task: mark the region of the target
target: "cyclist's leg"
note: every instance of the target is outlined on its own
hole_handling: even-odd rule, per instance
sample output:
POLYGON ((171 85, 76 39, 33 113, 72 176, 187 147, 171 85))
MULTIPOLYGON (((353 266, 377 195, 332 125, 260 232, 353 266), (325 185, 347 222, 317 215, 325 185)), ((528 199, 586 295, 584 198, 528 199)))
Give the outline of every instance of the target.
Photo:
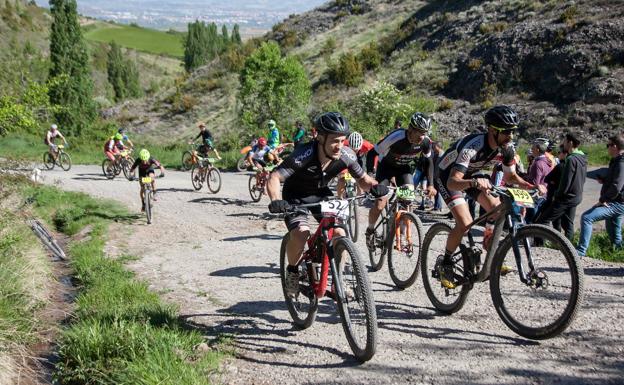
POLYGON ((153 168, 149 168, 146 174, 152 178, 151 186, 152 184, 153 200, 155 201, 157 200, 156 197, 155 176, 155 171, 153 168))
POLYGON ((109 151, 105 151, 105 156, 114 163, 115 159, 113 152, 109 151))
POLYGON ((289 234, 289 241, 286 247, 286 250, 290 267, 297 266, 304 248, 306 242, 310 236, 310 229, 308 223, 307 214, 297 214, 293 215, 288 215, 285 217, 285 221, 289 234))
MULTIPOLYGON (((369 212, 368 225, 367 232, 372 232, 377 221, 383 209, 386 206, 388 198, 384 197, 382 198, 376 199, 374 204, 371 208, 369 212)), ((381 184, 388 186, 390 185, 390 180, 393 176, 389 169, 383 164, 379 164, 377 168, 376 180, 381 184)))
POLYGON ((145 209, 145 205, 144 194, 145 188, 143 183, 139 181, 140 187, 140 191, 139 193, 142 204, 142 211, 146 210, 145 209))

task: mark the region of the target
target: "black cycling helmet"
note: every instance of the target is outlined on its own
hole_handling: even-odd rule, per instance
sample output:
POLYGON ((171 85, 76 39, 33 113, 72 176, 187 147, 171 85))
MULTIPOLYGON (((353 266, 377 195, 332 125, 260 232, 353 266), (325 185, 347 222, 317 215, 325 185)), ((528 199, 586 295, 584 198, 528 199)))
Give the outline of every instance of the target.
POLYGON ((409 127, 430 134, 431 128, 431 118, 424 114, 419 112, 415 112, 410 118, 409 127))
POLYGON ((348 122, 346 118, 337 112, 326 112, 316 117, 314 123, 319 133, 324 134, 329 134, 350 135, 350 127, 348 122))
POLYGON ((485 114, 484 117, 485 122, 488 127, 492 127, 499 131, 506 130, 512 130, 516 129, 519 123, 519 118, 515 110, 508 106, 504 105, 497 105, 488 110, 485 114))

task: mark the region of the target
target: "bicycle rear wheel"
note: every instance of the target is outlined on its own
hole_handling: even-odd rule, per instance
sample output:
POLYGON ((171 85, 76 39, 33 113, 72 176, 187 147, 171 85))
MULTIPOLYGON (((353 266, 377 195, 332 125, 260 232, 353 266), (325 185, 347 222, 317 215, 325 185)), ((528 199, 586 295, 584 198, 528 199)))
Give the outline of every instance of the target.
POLYGON ((43 153, 43 163, 46 168, 46 169, 51 170, 54 168, 55 164, 55 162, 51 154, 47 151, 43 153))
POLYGON ((367 245, 371 267, 371 271, 379 271, 384 265, 389 245, 388 234, 388 224, 382 222, 387 219, 388 213, 387 208, 384 208, 381 213, 375 225, 375 236, 373 241, 372 239, 372 244, 368 244, 368 238, 367 241, 367 245))
POLYGON ((207 178, 207 186, 209 190, 213 193, 218 193, 220 190, 222 181, 221 180, 221 176, 220 172, 217 168, 211 167, 209 171, 206 180, 207 178))
POLYGON ((501 273, 502 266, 517 266, 511 237, 507 236, 502 242, 493 261, 490 277, 490 289, 494 305, 503 322, 512 330, 521 336, 531 339, 545 339, 554 337, 561 333, 572 323, 582 303, 584 280, 583 270, 574 247, 564 236, 549 227, 541 225, 526 225, 517 232, 515 239, 521 258, 525 274, 529 274, 530 282, 526 284, 521 282, 517 269, 501 273), (544 239, 543 246, 533 246, 535 238, 544 239), (529 252, 531 256, 534 268, 532 272, 527 265, 529 252))
POLYGON ((196 165, 192 165, 191 170, 191 178, 193 187, 195 190, 199 190, 203 187, 204 177, 205 173, 203 172, 203 168, 199 167, 196 165))
POLYGON ((103 160, 102 165, 102 171, 104 175, 107 179, 114 179, 116 175, 115 170, 114 163, 109 159, 107 158, 103 160))
POLYGON ((252 201, 256 202, 260 201, 261 198, 263 193, 263 189, 259 188, 256 184, 256 175, 254 174, 255 175, 250 175, 248 185, 250 195, 252 199, 252 201))
POLYGON ((318 308, 318 299, 311 283, 310 275, 307 270, 307 266, 305 262, 299 266, 299 271, 300 279, 299 286, 300 290, 298 295, 294 297, 288 296, 286 292, 286 269, 288 265, 288 258, 286 252, 286 248, 289 238, 288 232, 282 239, 280 251, 280 274, 283 293, 288 310, 292 318, 294 323, 298 328, 305 329, 311 326, 315 320, 318 308))
POLYGON ((365 267, 352 241, 345 237, 333 238, 335 260, 338 271, 331 271, 335 288, 338 282, 342 288, 343 296, 336 295, 338 307, 343 327, 349 344, 356 358, 362 362, 370 360, 376 352, 377 336, 377 326, 376 309, 370 284, 365 267))
POLYGON ((184 171, 188 171, 193 165, 193 157, 190 151, 186 151, 182 154, 181 169, 184 171))
POLYGON ((61 168, 65 171, 69 171, 70 170, 72 165, 71 158, 68 154, 64 152, 60 152, 58 158, 58 163, 61 168))
MULTIPOLYGON (((432 304, 436 309, 445 314, 451 314, 460 310, 463 306, 471 288, 469 284, 461 285, 453 289, 446 288, 441 284, 438 269, 438 267, 442 262, 446 247, 446 242, 452 227, 449 223, 439 222, 431 226, 425 235, 421 251, 421 262, 422 266, 421 271, 424 287, 427 295, 432 304)), ((456 252, 453 256, 454 268, 455 277, 462 278, 464 275, 464 267, 469 265, 463 258, 460 252, 456 252)))
POLYGON ((400 231, 399 240, 396 239, 396 225, 395 220, 391 222, 390 232, 393 242, 388 249, 388 265, 390 276, 397 288, 402 289, 408 288, 416 281, 420 266, 420 257, 422 242, 422 235, 424 231, 421 220, 415 215, 409 212, 401 213, 398 222, 400 231), (399 243, 399 249, 397 249, 397 240, 399 243))
POLYGON ((249 165, 247 161, 247 156, 245 155, 238 160, 236 168, 237 168, 237 171, 242 172, 246 170, 249 165))
POLYGON ((146 189, 144 195, 145 193, 145 199, 144 197, 145 205, 145 211, 147 219, 147 224, 151 224, 152 222, 152 191, 147 189, 146 189))

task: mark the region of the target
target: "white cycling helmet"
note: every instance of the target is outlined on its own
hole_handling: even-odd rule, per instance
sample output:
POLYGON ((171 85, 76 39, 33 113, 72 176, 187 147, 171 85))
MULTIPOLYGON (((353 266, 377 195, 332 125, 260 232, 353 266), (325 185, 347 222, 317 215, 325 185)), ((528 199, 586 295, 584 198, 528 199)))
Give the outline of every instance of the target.
POLYGON ((349 135, 348 140, 349 145, 353 150, 357 152, 362 147, 363 143, 363 138, 361 134, 357 132, 354 132, 349 135))
POLYGON ((57 130, 57 128, 58 128, 56 124, 52 124, 51 127, 52 130, 57 130))

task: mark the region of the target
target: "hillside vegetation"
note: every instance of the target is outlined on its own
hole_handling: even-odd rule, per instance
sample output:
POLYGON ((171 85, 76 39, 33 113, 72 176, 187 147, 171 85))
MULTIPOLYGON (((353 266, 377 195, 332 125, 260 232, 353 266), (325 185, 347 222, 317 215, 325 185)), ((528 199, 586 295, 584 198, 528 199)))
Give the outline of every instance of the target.
MULTIPOLYGON (((556 137, 566 130, 577 131, 586 142, 597 142, 624 128, 624 3, 617 1, 504 0, 486 1, 339 0, 330 2, 312 11, 286 19, 260 40, 276 40, 285 55, 293 55, 302 62, 313 85, 312 102, 308 109, 309 117, 324 109, 338 109, 346 113, 359 129, 376 139, 390 128, 391 120, 396 116, 406 118, 410 111, 419 109, 433 114, 438 136, 447 142, 469 132, 482 129, 482 113, 493 104, 506 103, 516 106, 522 115, 522 136, 525 140, 538 136, 556 137)), ((120 112, 136 130, 149 136, 190 134, 197 119, 207 120, 211 128, 230 138, 230 132, 240 133, 240 118, 243 112, 238 104, 238 68, 231 66, 231 58, 225 55, 184 79, 176 86, 150 98, 130 103, 120 112), (176 99, 186 101, 184 108, 173 108, 176 99)), ((253 50, 259 41, 247 41, 247 48, 253 50)), ((293 122, 277 122, 282 127, 291 128, 293 122)))

